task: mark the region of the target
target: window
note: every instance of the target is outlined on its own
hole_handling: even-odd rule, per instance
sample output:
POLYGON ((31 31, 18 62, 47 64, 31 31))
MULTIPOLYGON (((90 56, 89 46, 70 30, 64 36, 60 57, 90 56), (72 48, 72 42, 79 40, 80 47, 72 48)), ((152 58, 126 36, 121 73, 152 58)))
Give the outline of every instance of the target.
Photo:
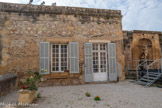
POLYGON ((52 72, 65 72, 68 68, 68 46, 65 44, 54 44, 53 43, 52 48, 51 52, 52 51, 51 57, 52 55, 51 59, 52 58, 51 62, 53 63, 51 63, 52 67, 51 65, 52 72))

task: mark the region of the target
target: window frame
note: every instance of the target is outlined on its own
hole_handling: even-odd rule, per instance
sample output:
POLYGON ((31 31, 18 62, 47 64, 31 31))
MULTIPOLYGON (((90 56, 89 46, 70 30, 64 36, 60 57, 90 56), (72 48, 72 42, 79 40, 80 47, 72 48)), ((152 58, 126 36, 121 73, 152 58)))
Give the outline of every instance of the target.
POLYGON ((63 73, 65 71, 61 71, 61 45, 66 45, 67 47, 67 71, 68 69, 68 65, 69 67, 68 62, 69 58, 68 57, 68 48, 69 50, 68 46, 69 48, 68 44, 51 44, 51 72, 54 73, 63 73), (59 45, 59 67, 58 65, 59 69, 58 71, 53 71, 53 45, 59 45))

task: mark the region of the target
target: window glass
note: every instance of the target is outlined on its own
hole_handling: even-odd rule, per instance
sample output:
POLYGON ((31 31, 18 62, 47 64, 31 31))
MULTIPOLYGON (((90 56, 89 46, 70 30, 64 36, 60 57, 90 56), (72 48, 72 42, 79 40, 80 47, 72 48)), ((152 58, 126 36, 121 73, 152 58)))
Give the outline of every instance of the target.
POLYGON ((68 55, 67 50, 68 52, 67 47, 67 45, 55 44, 53 45, 52 46, 52 71, 55 72, 65 72, 68 68, 68 61, 67 57, 68 55))

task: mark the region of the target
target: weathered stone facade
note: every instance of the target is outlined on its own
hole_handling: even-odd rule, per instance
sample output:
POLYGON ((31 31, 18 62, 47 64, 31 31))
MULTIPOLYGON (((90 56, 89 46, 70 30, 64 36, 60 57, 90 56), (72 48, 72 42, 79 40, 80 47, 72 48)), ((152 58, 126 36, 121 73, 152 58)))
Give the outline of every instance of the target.
POLYGON ((46 41, 52 43, 66 44, 70 42, 79 42, 79 60, 80 72, 79 74, 61 73, 53 73, 47 76, 48 81, 53 79, 53 85, 57 85, 78 84, 84 83, 83 79, 84 71, 83 73, 84 55, 84 51, 83 47, 85 42, 93 41, 104 42, 112 42, 116 43, 117 47, 117 65, 121 66, 118 70, 123 73, 118 73, 118 78, 123 81, 125 77, 124 70, 124 66, 123 43, 123 36, 121 20, 122 21, 121 11, 117 10, 109 10, 97 9, 81 8, 67 7, 45 6, 26 5, 18 4, 14 4, 0 3, 0 34, 1 40, 0 45, 1 47, 0 54, 2 54, 2 58, 0 68, 0 73, 2 74, 13 73, 17 73, 18 77, 21 78, 26 74, 28 69, 35 70, 39 70, 39 49, 40 41, 46 41))
POLYGON ((39 49, 41 41, 48 42, 51 44, 67 44, 70 42, 79 42, 79 74, 71 74, 70 72, 58 73, 52 73, 51 71, 49 75, 45 75, 46 81, 43 85, 61 85, 80 84, 84 84, 84 71, 83 67, 85 59, 84 56, 84 43, 89 42, 107 43, 111 42, 116 43, 117 49, 117 75, 119 80, 124 80, 128 65, 137 65, 139 60, 142 58, 143 49, 146 45, 148 49, 148 55, 147 59, 153 61, 161 57, 162 45, 162 32, 148 31, 141 31, 137 30, 131 31, 122 31, 122 26, 121 22, 122 20, 121 11, 117 10, 92 9, 88 8, 65 7, 51 6, 46 6, 24 5, 20 4, 0 3, 0 74, 17 73, 19 80, 23 79, 26 75, 29 69, 34 70, 39 70, 39 49), (133 60, 138 61, 133 63, 133 60))
POLYGON ((123 39, 124 44, 124 48, 125 62, 125 72, 129 66, 132 68, 131 66, 134 66, 134 69, 139 62, 138 60, 140 60, 140 57, 143 51, 143 49, 145 46, 145 44, 148 48, 148 56, 147 60, 154 61, 157 59, 159 59, 161 57, 160 53, 161 55, 162 43, 161 45, 162 41, 162 36, 161 38, 162 33, 161 32, 149 31, 143 31, 136 30, 132 31, 123 31, 124 41, 123 39))

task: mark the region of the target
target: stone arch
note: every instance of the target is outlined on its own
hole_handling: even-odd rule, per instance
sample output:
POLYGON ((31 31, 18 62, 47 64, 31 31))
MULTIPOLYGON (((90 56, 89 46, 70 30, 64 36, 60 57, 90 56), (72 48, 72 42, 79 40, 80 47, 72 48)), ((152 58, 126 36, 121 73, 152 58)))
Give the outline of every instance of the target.
POLYGON ((138 54, 136 56, 137 58, 135 59, 140 60, 147 60, 145 59, 149 60, 153 60, 153 49, 152 45, 153 47, 152 43, 153 44, 151 40, 146 38, 141 38, 143 39, 138 40, 138 42, 136 46, 137 47, 136 50, 137 48, 137 53, 134 54, 138 54))
POLYGON ((136 66, 145 59, 150 60, 150 61, 154 60, 154 49, 153 45, 154 47, 154 43, 151 39, 145 38, 140 38, 135 40, 134 41, 132 47, 132 61, 133 59, 132 64, 134 69, 136 69, 136 66), (147 54, 146 58, 141 56, 144 56, 144 53, 148 53, 147 54))

